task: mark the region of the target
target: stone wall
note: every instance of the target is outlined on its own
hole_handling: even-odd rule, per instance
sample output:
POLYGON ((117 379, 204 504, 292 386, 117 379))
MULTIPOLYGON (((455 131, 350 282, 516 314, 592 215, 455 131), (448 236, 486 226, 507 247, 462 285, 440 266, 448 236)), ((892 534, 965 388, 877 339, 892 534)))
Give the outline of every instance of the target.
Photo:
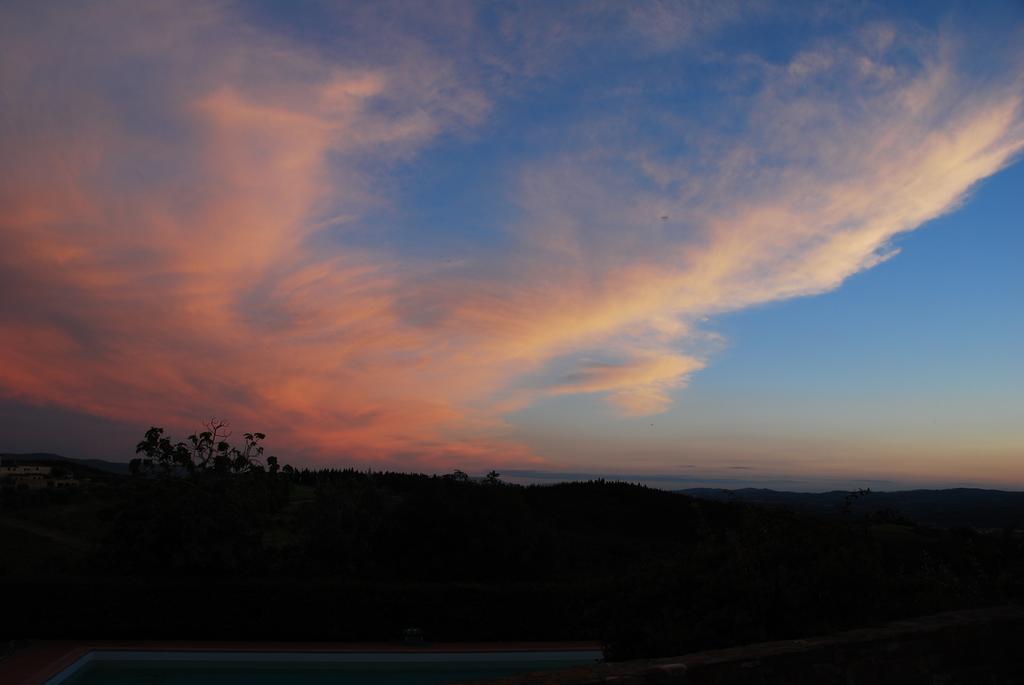
POLYGON ((989 609, 949 612, 821 637, 755 644, 670 658, 613 663, 549 673, 529 674, 491 681, 491 685, 703 685, 1024 685, 1024 607, 1001 607, 989 609))

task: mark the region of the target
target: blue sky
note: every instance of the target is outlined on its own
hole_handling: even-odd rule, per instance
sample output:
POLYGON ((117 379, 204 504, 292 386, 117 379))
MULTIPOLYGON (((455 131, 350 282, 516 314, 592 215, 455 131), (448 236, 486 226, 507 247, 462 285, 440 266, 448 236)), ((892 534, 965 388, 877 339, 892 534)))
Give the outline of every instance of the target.
MULTIPOLYGON (((695 375, 667 415, 614 423, 597 407, 573 414, 572 433, 594 436, 586 442, 606 471, 637 475, 620 456, 658 432, 674 446, 676 464, 698 463, 697 472, 664 470, 678 487, 723 486, 760 486, 808 490, 858 486, 879 488, 999 484, 982 469, 956 473, 995 448, 1015 461, 1024 442, 1024 319, 1018 311, 1024 299, 1024 273, 1018 261, 1024 250, 1019 197, 1024 184, 1024 165, 1018 163, 975 187, 966 206, 898 239, 901 253, 890 261, 850 278, 841 288, 825 294, 778 302, 714 318, 713 327, 727 339, 713 364, 695 375), (838 450, 848 462, 848 469, 823 478, 763 458, 779 444, 796 446, 825 461, 838 450), (857 458, 880 452, 897 467, 896 474, 872 461, 863 468, 857 458), (727 446, 709 463, 698 458, 708 444, 727 446), (905 454, 913 453, 908 474, 899 468, 905 454), (612 439, 611 450, 600 444, 612 439)), ((527 433, 563 434, 565 415, 540 408, 519 417, 527 433)), ((656 450, 656 462, 666 458, 656 450)))
POLYGON ((1024 8, 1018 3, 745 3, 653 0, 633 3, 490 3, 219 2, 153 6, 10 3, 1 10, 9 56, 0 72, 4 187, 0 189, 0 449, 124 458, 149 424, 184 436, 212 415, 269 435, 268 447, 296 463, 371 465, 429 471, 506 469, 678 475, 704 483, 786 483, 802 489, 867 483, 1024 485, 1022 411, 1020 222, 1024 128, 1024 8))

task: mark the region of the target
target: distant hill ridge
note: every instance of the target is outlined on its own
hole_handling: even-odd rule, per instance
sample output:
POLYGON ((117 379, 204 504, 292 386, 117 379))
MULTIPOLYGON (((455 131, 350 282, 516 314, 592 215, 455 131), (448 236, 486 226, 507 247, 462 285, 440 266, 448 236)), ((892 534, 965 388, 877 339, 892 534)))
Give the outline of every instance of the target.
POLYGON ((736 500, 754 504, 782 507, 827 516, 842 516, 846 506, 848 515, 859 517, 879 512, 887 512, 895 518, 902 516, 917 524, 946 528, 964 527, 981 529, 1018 528, 1024 527, 1024 492, 1019 492, 974 488, 928 489, 869 493, 852 497, 850 492, 838 490, 819 493, 804 493, 755 488, 746 488, 731 490, 712 488, 693 488, 675 491, 695 497, 720 501, 736 500))
POLYGON ((24 462, 60 462, 87 468, 106 473, 121 475, 129 475, 129 468, 128 463, 116 462, 98 459, 91 459, 73 458, 51 453, 0 453, 0 461, 5 464, 9 461, 24 462))
MULTIPOLYGON (((1024 492, 974 488, 922 489, 899 491, 877 491, 851 498, 850 491, 837 490, 815 493, 781 491, 763 488, 724 489, 720 488, 691 488, 673 491, 694 497, 719 501, 741 501, 752 504, 786 508, 828 517, 842 516, 846 505, 846 515, 859 517, 885 511, 895 519, 903 517, 916 524, 944 528, 972 528, 981 529, 1024 528, 1024 492)), ((0 453, 0 461, 39 462, 59 462, 110 474, 129 475, 128 463, 97 459, 74 458, 52 453, 0 453)))

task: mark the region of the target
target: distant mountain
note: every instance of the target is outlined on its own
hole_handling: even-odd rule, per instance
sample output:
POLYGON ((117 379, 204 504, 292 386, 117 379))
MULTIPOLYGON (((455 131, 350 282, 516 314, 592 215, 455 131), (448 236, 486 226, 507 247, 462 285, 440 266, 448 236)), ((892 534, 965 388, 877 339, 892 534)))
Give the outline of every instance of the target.
POLYGON ((0 453, 0 460, 5 463, 9 460, 21 462, 60 462, 100 472, 119 475, 129 475, 129 463, 115 462, 98 459, 85 459, 65 457, 61 455, 50 453, 0 453))
POLYGON ((849 516, 858 517, 880 513, 894 520, 903 517, 917 524, 945 528, 958 528, 997 529, 1009 526, 1016 528, 1024 527, 1024 492, 1019 492, 966 488, 877 492, 851 497, 849 491, 832 491, 820 493, 801 493, 752 488, 729 490, 710 488, 695 488, 677 491, 694 497, 722 501, 736 500, 754 504, 787 508, 798 511, 832 517, 843 516, 846 508, 849 516))

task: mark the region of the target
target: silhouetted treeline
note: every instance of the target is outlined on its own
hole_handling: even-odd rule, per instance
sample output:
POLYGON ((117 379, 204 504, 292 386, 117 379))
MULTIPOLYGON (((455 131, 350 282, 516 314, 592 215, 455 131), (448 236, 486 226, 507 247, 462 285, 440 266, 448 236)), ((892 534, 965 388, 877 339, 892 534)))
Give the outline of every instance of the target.
POLYGON ((49 547, 33 564, 0 561, 0 573, 21 590, 6 600, 2 637, 34 637, 391 640, 415 625, 431 640, 603 640, 609 659, 664 655, 753 641, 797 637, 904 616, 1010 600, 1020 597, 1024 552, 1017 537, 926 529, 883 517, 831 521, 738 502, 713 502, 625 483, 597 481, 546 486, 502 484, 496 473, 479 482, 460 473, 444 476, 346 470, 281 469, 209 470, 100 479, 59 501, 22 501, 15 515, 45 522, 48 511, 88 511, 95 521, 90 552, 62 556, 49 547))

